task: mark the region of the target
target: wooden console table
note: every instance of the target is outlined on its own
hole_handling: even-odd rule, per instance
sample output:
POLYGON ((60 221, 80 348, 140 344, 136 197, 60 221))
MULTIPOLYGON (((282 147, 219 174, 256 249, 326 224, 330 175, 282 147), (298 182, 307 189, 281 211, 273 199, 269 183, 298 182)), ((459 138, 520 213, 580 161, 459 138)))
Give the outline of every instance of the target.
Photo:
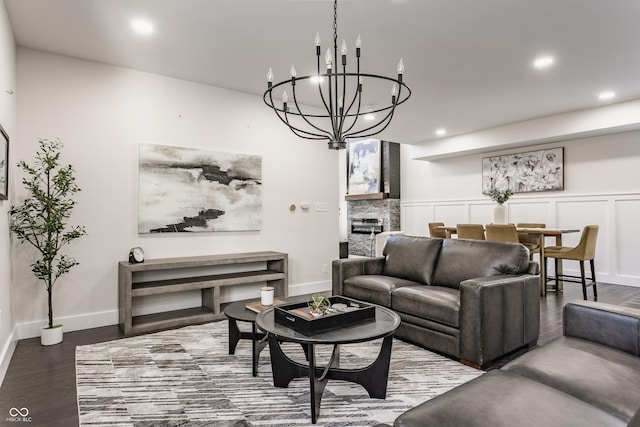
POLYGON ((257 252, 159 259, 151 259, 139 264, 130 264, 126 262, 119 262, 119 324, 125 335, 144 333, 221 319, 225 316, 220 309, 220 287, 264 282, 275 288, 275 297, 288 297, 288 255, 285 253, 266 251, 257 252), (132 316, 132 299, 153 295, 183 292, 192 290, 201 290, 202 305, 197 307, 138 316, 132 316), (209 267, 242 265, 252 263, 266 263, 265 268, 238 272, 203 275, 189 275, 189 270, 209 267), (165 270, 184 270, 184 277, 149 281, 140 281, 144 272, 156 272, 165 270))

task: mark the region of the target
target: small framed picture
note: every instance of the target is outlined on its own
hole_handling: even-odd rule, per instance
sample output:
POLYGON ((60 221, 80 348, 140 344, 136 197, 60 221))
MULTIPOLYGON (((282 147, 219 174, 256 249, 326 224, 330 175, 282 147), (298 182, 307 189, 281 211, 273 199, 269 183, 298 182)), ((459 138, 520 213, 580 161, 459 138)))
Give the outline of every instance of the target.
POLYGON ((4 129, 0 124, 0 200, 8 200, 8 176, 9 144, 9 137, 4 129))

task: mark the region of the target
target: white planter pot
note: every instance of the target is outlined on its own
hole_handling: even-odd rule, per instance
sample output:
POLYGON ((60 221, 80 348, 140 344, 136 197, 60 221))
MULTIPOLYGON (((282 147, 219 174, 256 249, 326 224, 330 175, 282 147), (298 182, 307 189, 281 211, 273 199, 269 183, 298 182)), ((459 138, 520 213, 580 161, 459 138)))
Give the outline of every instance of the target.
POLYGON ((42 327, 41 332, 41 345, 45 346, 54 345, 63 342, 63 329, 62 324, 58 326, 50 329, 46 326, 42 327))
POLYGON ((508 222, 508 209, 506 205, 503 204, 499 204, 495 207, 494 212, 494 224, 507 224, 508 222))

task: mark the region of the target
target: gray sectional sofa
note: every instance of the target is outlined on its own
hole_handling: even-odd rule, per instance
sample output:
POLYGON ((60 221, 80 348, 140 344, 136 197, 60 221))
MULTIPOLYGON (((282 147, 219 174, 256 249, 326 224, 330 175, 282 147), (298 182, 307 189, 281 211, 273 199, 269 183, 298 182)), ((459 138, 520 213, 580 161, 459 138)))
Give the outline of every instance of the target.
POLYGON ((580 301, 565 305, 563 312, 564 336, 528 352, 507 364, 499 370, 493 370, 467 383, 455 388, 400 415, 394 422, 394 427, 417 427, 490 426, 494 427, 563 426, 597 427, 608 426, 640 426, 640 310, 593 302, 580 301))
POLYGON ((493 360, 522 347, 535 344, 539 334, 539 287, 538 264, 529 261, 529 251, 521 244, 458 239, 445 239, 398 235, 388 236, 382 257, 370 258, 353 258, 337 260, 332 263, 332 295, 342 295, 392 308, 400 315, 402 322, 396 337, 456 358, 474 367, 486 367, 493 360))

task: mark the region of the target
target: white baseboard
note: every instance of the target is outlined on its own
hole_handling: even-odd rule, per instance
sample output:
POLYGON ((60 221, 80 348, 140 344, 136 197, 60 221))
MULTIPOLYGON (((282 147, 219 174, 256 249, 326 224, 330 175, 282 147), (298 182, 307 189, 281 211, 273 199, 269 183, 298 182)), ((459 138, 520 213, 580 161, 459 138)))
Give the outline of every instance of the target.
MULTIPOLYGON (((56 318, 55 324, 63 324, 63 331, 68 332, 118 324, 119 320, 119 313, 117 309, 108 311, 71 316, 60 318, 56 318)), ((36 321, 16 324, 17 336, 18 340, 30 338, 39 337, 41 327, 47 324, 47 319, 36 321)))
POLYGON ((17 344, 16 333, 16 328, 14 327, 0 353, 0 386, 2 385, 3 381, 8 370, 11 359, 17 344))
MULTIPOLYGON (((108 311, 71 316, 60 318, 56 318, 56 324, 63 324, 63 331, 68 332, 118 324, 119 322, 119 312, 117 309, 108 311)), ((39 337, 41 327, 47 323, 46 319, 36 321, 16 324, 13 335, 16 340, 39 337)), ((326 281, 306 283, 289 287, 289 295, 293 296, 306 294, 310 294, 316 292, 331 292, 331 280, 326 281)), ((163 311, 169 309, 177 309, 172 306, 155 305, 149 308, 148 312, 152 312, 163 311)), ((252 294, 246 295, 236 295, 237 299, 251 298, 252 294)))
POLYGON ((318 292, 330 292, 332 288, 331 280, 326 281, 306 283, 289 287, 289 296, 295 296, 299 295, 310 294, 318 292))

